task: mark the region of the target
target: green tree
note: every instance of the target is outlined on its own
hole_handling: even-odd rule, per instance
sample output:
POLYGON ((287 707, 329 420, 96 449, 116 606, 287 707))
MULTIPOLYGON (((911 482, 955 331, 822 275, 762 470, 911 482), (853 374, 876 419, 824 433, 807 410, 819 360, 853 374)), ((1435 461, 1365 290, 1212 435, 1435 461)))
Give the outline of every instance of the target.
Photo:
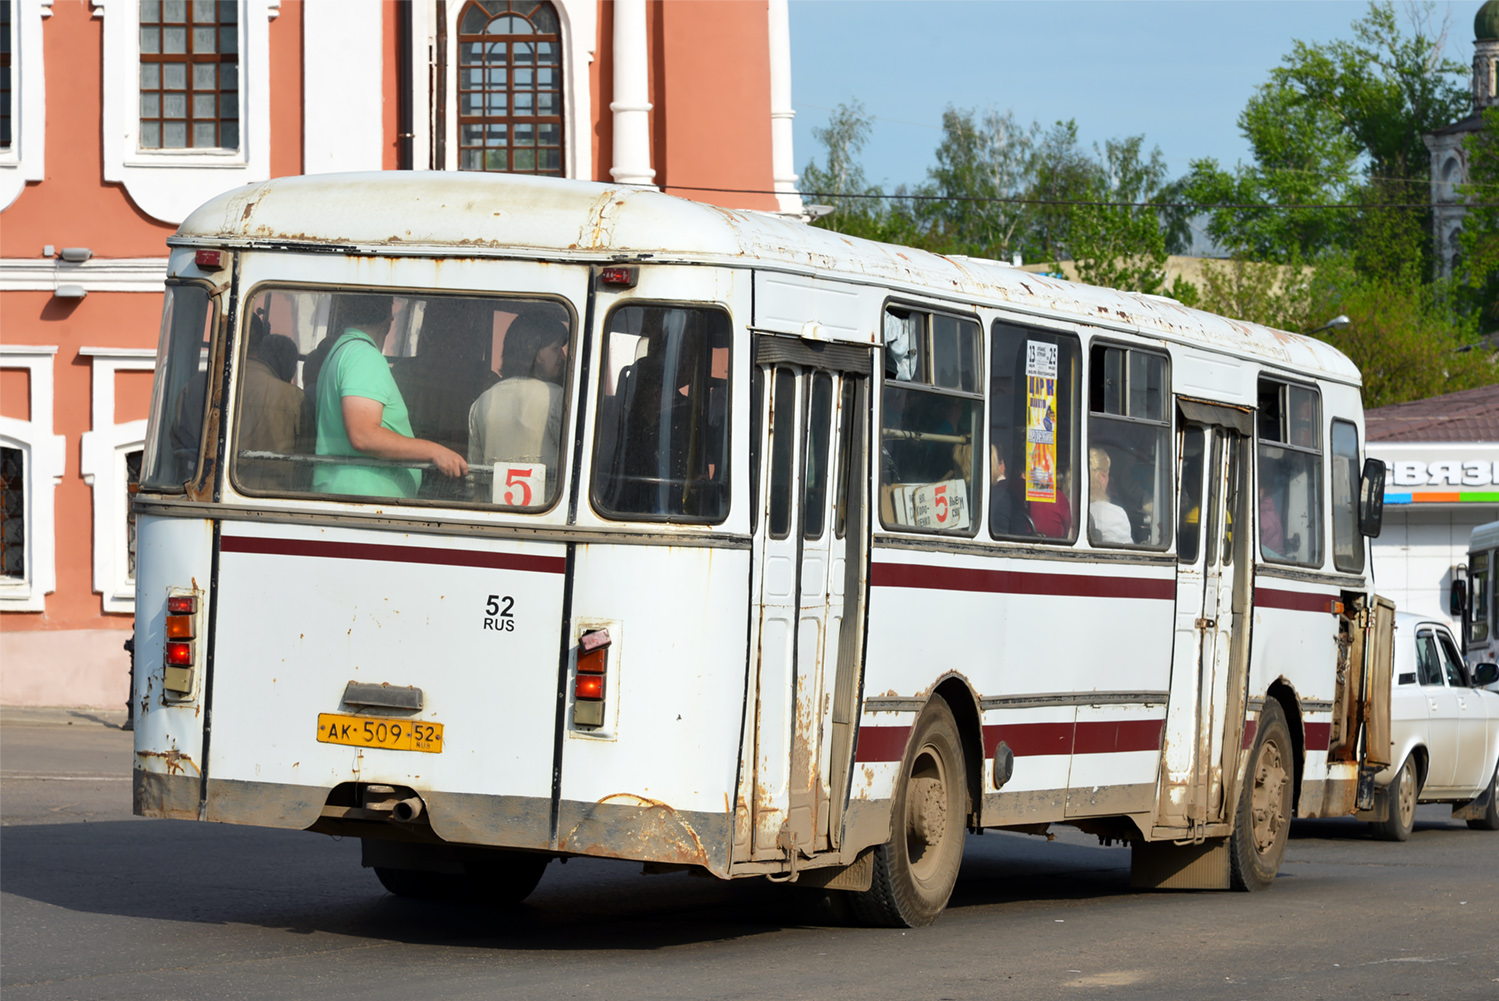
POLYGON ((1481 330, 1485 333, 1499 331, 1499 108, 1489 108, 1484 112, 1482 129, 1469 134, 1465 141, 1469 181, 1460 191, 1473 206, 1468 209, 1459 238, 1459 253, 1454 275, 1458 300, 1468 309, 1480 317, 1481 330))
MULTIPOLYGON (((1433 30, 1431 4, 1412 5, 1408 34, 1390 2, 1374 3, 1352 25, 1354 39, 1315 44, 1299 41, 1250 100, 1238 122, 1252 149, 1253 162, 1229 172, 1210 159, 1193 162, 1188 189, 1198 202, 1252 206, 1215 210, 1208 230, 1218 241, 1257 259, 1285 262, 1348 249, 1367 225, 1359 212, 1314 206, 1350 202, 1378 205, 1423 203, 1427 197, 1430 161, 1420 136, 1462 117, 1469 102, 1466 67, 1442 56, 1446 30, 1433 30)), ((1429 234, 1428 212, 1417 208, 1407 223, 1385 218, 1381 227, 1429 234)), ((1424 264, 1430 264, 1429 238, 1418 247, 1424 264)))
POLYGON ((1168 172, 1160 148, 1153 148, 1148 156, 1142 154, 1144 139, 1143 135, 1107 141, 1101 149, 1095 146, 1099 164, 1090 201, 1112 203, 1077 206, 1072 216, 1068 245, 1082 282, 1147 293, 1160 293, 1164 284, 1167 248, 1160 210, 1147 203, 1159 194, 1168 172))
POLYGON ((1027 260, 1055 261, 1072 256, 1070 250, 1076 202, 1089 200, 1098 188, 1098 165, 1080 144, 1075 120, 1056 121, 1050 129, 1038 135, 1031 160, 1029 197, 1037 201, 1031 219, 1031 226, 1021 249, 1027 260))
POLYGON ((1004 259, 1011 256, 1026 232, 1033 212, 1022 200, 1028 195, 1037 125, 1022 126, 1010 110, 1001 114, 991 110, 979 118, 974 111, 950 107, 943 114, 943 137, 935 153, 936 166, 929 169, 929 184, 921 188, 922 194, 939 196, 943 200, 925 203, 923 213, 934 241, 971 256, 1004 259))
POLYGON ((814 158, 802 172, 801 186, 803 190, 818 198, 820 204, 831 206, 832 212, 820 219, 818 224, 835 231, 865 235, 865 231, 877 227, 878 200, 860 196, 883 193, 879 189, 868 184, 858 157, 867 144, 870 131, 870 120, 861 101, 855 100, 846 104, 840 103, 833 111, 826 126, 814 127, 813 136, 826 150, 825 166, 819 166, 814 158))

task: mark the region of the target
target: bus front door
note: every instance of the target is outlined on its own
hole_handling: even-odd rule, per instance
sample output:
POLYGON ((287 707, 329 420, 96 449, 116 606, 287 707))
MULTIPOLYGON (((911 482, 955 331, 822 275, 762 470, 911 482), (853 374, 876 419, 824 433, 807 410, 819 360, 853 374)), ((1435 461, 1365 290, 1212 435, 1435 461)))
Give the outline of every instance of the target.
POLYGON ((865 480, 867 380, 858 373, 787 363, 784 356, 804 362, 792 348, 762 352, 782 357, 759 367, 761 502, 755 535, 758 630, 751 663, 749 761, 741 786, 744 815, 735 855, 760 860, 812 855, 837 846, 851 760, 862 643, 865 546, 868 533, 862 497, 865 480))
POLYGON ((1248 439, 1231 428, 1185 423, 1178 432, 1178 567, 1173 658, 1155 823, 1157 837, 1203 838, 1206 826, 1227 820, 1228 783, 1233 782, 1242 726, 1246 650, 1240 640, 1247 635, 1247 513, 1244 505, 1248 439))

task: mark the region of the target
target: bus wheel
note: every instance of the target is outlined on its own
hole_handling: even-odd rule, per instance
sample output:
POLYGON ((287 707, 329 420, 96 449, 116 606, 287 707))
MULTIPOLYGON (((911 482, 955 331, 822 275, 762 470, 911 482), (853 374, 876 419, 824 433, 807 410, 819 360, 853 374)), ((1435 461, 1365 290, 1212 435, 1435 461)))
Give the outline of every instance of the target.
POLYGON ((1416 768, 1413 756, 1408 756, 1387 789, 1388 814, 1385 820, 1372 822, 1371 827, 1374 836, 1381 840, 1405 842, 1412 832, 1418 793, 1416 768))
POLYGON ((1488 792, 1488 808, 1482 817, 1468 820, 1467 824, 1472 829, 1492 831, 1499 831, 1499 768, 1496 768, 1495 774, 1492 778, 1488 792))
POLYGON ((464 858, 462 873, 381 867, 373 867, 378 879, 388 891, 398 896, 415 899, 465 902, 493 906, 511 905, 524 900, 538 886, 550 856, 524 852, 486 852, 481 855, 464 858))
POLYGON ((1293 747, 1283 711, 1277 701, 1267 698, 1262 712, 1230 838, 1230 872, 1233 889, 1252 891, 1266 889, 1271 885, 1285 854, 1291 816, 1295 764, 1293 747))
POLYGON ((893 927, 916 927, 931 924, 943 910, 953 889, 963 854, 968 797, 964 760, 957 724, 947 703, 937 696, 930 701, 918 719, 892 802, 892 833, 889 842, 876 848, 871 889, 849 895, 854 914, 865 924, 893 927))

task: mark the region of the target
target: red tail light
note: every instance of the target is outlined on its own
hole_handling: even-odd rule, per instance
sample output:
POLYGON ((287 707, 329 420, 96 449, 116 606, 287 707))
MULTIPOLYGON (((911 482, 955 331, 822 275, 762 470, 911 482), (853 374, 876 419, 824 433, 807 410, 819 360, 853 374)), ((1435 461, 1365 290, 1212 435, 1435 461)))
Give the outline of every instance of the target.
POLYGON ((188 642, 170 641, 166 645, 166 662, 169 666, 178 667, 193 667, 193 657, 192 644, 188 642))
POLYGON ((168 597, 167 606, 168 615, 191 615, 197 612, 197 599, 195 595, 175 595, 168 597))
POLYGON ((638 267, 608 266, 601 269, 599 273, 599 281, 602 285, 620 288, 633 288, 638 282, 638 267))
POLYGON ((587 729, 595 729, 603 725, 607 674, 607 655, 611 642, 608 629, 596 629, 583 634, 579 639, 574 688, 574 704, 573 721, 575 726, 587 729))

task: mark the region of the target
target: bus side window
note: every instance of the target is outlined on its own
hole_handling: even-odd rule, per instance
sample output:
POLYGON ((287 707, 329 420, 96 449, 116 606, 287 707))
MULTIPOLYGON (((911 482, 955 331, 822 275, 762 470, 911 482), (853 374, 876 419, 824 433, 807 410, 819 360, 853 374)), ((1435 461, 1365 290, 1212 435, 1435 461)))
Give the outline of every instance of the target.
POLYGON ((1361 477, 1357 429, 1352 423, 1334 419, 1331 425, 1332 480, 1331 495, 1334 564, 1338 570, 1351 573, 1363 573, 1365 561, 1365 543, 1357 524, 1357 500, 1361 477))
POLYGON ((1469 641, 1475 643, 1488 641, 1489 633, 1489 617, 1490 553, 1486 551, 1471 554, 1469 564, 1470 609, 1469 634, 1469 641))
POLYGON ((1088 461, 1088 519, 1090 544, 1097 546, 1165 549, 1171 541, 1174 468, 1172 463, 1169 375, 1166 355, 1134 348, 1097 344, 1091 349, 1089 383, 1090 411, 1088 461))
POLYGON ((1259 387, 1257 498, 1261 556, 1268 561, 1319 567, 1323 561, 1323 514, 1320 398, 1316 389, 1262 378, 1259 387))
POLYGON ((996 539, 1036 539, 1071 543, 1077 538, 1077 458, 1080 438, 1078 421, 1082 365, 1080 343, 1077 336, 997 321, 991 327, 990 434, 988 489, 990 534, 996 539))
POLYGON ((718 523, 727 518, 729 502, 728 439, 728 382, 731 327, 728 315, 717 308, 632 304, 620 306, 608 317, 603 371, 616 377, 601 379, 601 395, 617 397, 612 407, 600 406, 593 480, 593 504, 605 516, 669 521, 718 523))
POLYGON ((980 326, 970 319, 892 306, 885 311, 885 360, 880 449, 880 505, 882 522, 887 528, 972 534, 974 526, 976 458, 982 445, 979 431, 983 407, 979 350, 980 326))

